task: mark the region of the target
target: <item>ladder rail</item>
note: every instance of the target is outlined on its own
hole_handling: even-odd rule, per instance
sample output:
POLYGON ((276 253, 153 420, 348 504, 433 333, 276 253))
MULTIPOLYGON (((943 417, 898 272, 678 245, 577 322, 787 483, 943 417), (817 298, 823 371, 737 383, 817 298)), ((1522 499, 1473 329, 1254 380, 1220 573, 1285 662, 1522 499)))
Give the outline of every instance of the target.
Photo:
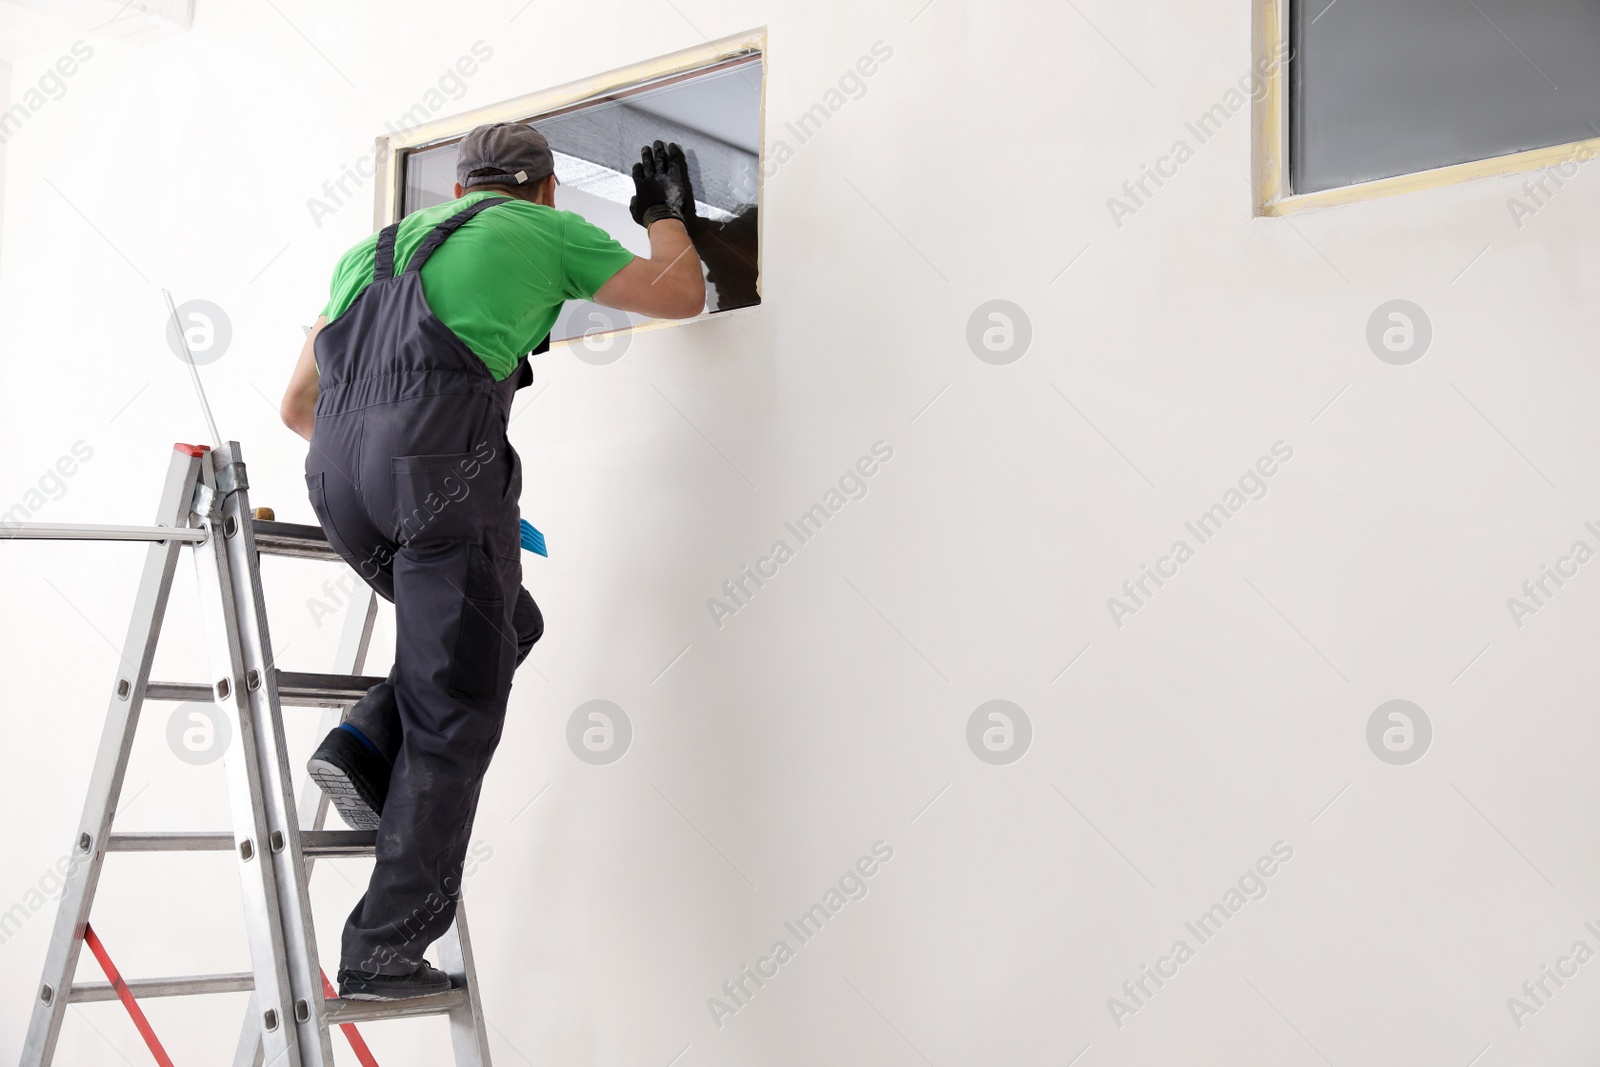
MULTIPOLYGON (((86 928, 149 679, 161 624, 164 618, 181 549, 190 542, 171 539, 149 545, 114 684, 68 872, 22 1052, 21 1067, 44 1067, 52 1061, 69 999, 86 928)), ((185 523, 200 475, 199 459, 174 451, 155 521, 173 529, 185 523)))
MULTIPOLYGON (((347 605, 339 642, 334 658, 333 669, 355 675, 363 669, 369 650, 378 609, 378 595, 369 588, 366 604, 358 610, 353 600, 347 605)), ((326 796, 308 775, 303 785, 298 804, 298 817, 303 836, 307 838, 326 833, 323 829, 329 804, 326 796)), ((235 1067, 261 1067, 264 1059, 260 1031, 255 1012, 255 999, 253 995, 247 1008, 234 1060, 235 1067)), ((324 707, 318 736, 334 728, 344 719, 349 704, 336 707, 324 707)), ((305 868, 308 883, 316 852, 309 848, 305 868)))
POLYGON ((449 1011, 451 1042, 458 1067, 489 1067, 489 1049, 485 1017, 477 980, 464 899, 458 898, 456 913, 451 927, 435 945, 439 958, 439 966, 460 990, 470 993, 449 1011))
POLYGON ((235 741, 223 758, 239 847, 236 857, 242 882, 255 979, 255 1005, 268 1061, 288 1067, 332 1064, 332 1048, 324 1013, 308 895, 300 865, 303 861, 298 829, 288 808, 288 764, 248 501, 248 478, 235 441, 210 453, 199 503, 205 521, 223 534, 194 552, 217 705, 235 729, 235 741))

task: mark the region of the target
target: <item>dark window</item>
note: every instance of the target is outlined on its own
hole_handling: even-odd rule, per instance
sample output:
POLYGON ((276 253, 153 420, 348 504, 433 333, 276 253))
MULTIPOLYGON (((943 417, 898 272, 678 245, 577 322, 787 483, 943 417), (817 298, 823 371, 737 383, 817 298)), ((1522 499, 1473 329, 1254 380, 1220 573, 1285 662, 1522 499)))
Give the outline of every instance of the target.
POLYGON ((1582 0, 1291 0, 1290 149, 1292 191, 1306 193, 1600 136, 1600 4, 1582 0))

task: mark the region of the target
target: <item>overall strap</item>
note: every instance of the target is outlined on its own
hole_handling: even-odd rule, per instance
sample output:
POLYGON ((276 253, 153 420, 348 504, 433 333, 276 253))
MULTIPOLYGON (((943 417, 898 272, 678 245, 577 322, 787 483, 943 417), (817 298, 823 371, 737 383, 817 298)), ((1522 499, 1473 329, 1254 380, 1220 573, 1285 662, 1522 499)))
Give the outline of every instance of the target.
POLYGON ((393 277, 395 246, 399 223, 397 222, 385 227, 380 231, 377 242, 373 282, 385 282, 393 277))
POLYGON ((551 334, 547 333, 543 340, 527 354, 521 357, 511 373, 506 380, 511 382, 513 391, 521 389, 533 383, 534 377, 529 357, 549 351, 551 334))
POLYGON ((405 269, 407 273, 419 271, 434 251, 452 234, 470 219, 486 209, 510 201, 509 197, 498 196, 484 199, 468 206, 461 211, 435 226, 412 256, 405 269))

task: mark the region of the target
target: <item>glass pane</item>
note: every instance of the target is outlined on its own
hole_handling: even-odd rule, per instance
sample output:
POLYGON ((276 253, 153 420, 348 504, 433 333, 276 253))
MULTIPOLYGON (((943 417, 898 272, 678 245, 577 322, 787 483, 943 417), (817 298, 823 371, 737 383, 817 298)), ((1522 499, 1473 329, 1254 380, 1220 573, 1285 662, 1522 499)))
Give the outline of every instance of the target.
MULTIPOLYGON (((636 255, 648 256, 648 235, 631 218, 627 206, 634 193, 631 171, 643 145, 659 140, 682 144, 689 163, 698 212, 707 224, 697 229, 695 242, 707 273, 707 313, 757 304, 759 154, 763 65, 759 59, 530 121, 550 141, 557 173, 556 207, 577 213, 603 229, 636 255)), ((454 142, 405 154, 402 208, 404 214, 452 199, 458 143, 454 142)), ((566 340, 590 332, 633 325, 643 318, 583 301, 569 301, 552 334, 552 341, 566 340)))
POLYGON ((1599 131, 1595 103, 1600 96, 1600 4, 1589 0, 1339 0, 1293 0, 1290 153, 1293 191, 1306 193, 1595 137, 1599 131))

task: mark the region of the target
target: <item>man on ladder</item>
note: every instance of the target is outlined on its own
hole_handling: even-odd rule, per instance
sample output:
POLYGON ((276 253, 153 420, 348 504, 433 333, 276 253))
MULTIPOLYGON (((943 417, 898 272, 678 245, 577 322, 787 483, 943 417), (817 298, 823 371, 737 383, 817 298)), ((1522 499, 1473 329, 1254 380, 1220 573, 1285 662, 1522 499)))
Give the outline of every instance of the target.
POLYGON ((349 825, 377 830, 376 863, 367 892, 346 921, 338 983, 341 998, 397 1000, 447 991, 451 981, 422 954, 452 923, 463 863, 484 773, 501 734, 513 673, 543 632, 542 616, 521 582, 519 523, 520 463, 506 436, 513 392, 531 380, 526 356, 546 341, 564 300, 581 298, 655 318, 684 318, 700 313, 706 300, 701 265, 683 222, 695 209, 682 151, 657 141, 634 168, 633 218, 648 229, 651 257, 638 258, 580 216, 554 209, 554 160, 544 136, 525 124, 498 123, 474 129, 461 144, 454 201, 415 212, 350 249, 338 263, 329 303, 307 339, 281 406, 285 423, 312 443, 305 470, 312 505, 331 546, 396 610, 396 664, 320 745, 307 766, 349 825))

